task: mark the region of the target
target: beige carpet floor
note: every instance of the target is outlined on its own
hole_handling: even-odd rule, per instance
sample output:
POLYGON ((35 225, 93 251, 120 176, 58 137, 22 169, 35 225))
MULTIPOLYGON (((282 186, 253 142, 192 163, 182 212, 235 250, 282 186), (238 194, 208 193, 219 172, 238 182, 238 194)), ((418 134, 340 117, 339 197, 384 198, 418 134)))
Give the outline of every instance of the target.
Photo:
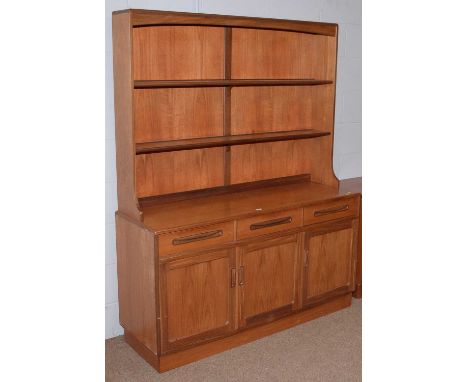
POLYGON ((336 382, 361 381, 361 300, 353 299, 352 306, 346 309, 228 351, 218 354, 197 362, 160 374, 135 353, 125 342, 121 336, 106 341, 106 381, 157 382, 261 382, 301 382, 305 381, 336 382))

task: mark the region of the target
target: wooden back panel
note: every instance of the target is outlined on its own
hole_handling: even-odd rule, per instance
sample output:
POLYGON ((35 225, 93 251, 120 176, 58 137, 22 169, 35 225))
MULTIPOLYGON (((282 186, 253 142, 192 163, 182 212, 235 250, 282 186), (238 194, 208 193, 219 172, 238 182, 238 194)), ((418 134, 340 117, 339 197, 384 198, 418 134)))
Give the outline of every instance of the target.
POLYGON ((224 150, 221 146, 215 148, 201 149, 138 155, 136 157, 136 177, 137 181, 136 185, 138 198, 144 197, 174 193, 192 190, 222 186, 224 183, 224 150))
POLYGON ((223 105, 223 88, 170 88, 168 89, 144 89, 134 90, 134 108, 135 142, 140 143, 152 141, 161 141, 204 137, 217 136, 223 135, 223 120, 224 116, 223 105))
POLYGON ((311 150, 311 140, 296 140, 294 141, 276 142, 237 146, 231 147, 231 183, 236 184, 297 175, 306 174, 312 172, 313 160, 309 154, 311 150))
POLYGON ((323 85, 321 86, 276 86, 254 87, 243 87, 233 88, 231 94, 232 105, 231 110, 231 134, 261 133, 271 131, 283 131, 309 129, 315 129, 329 132, 330 126, 326 126, 326 122, 333 110, 330 105, 329 91, 334 85, 323 85))
POLYGON ((134 80, 172 80, 195 79, 219 79, 224 77, 224 28, 216 27, 184 26, 153 26, 133 29, 133 52, 134 80))
POLYGON ((232 28, 232 65, 231 74, 232 78, 246 79, 250 78, 303 79, 309 78, 320 79, 325 79, 327 61, 326 50, 328 37, 324 36, 300 33, 269 30, 232 28))

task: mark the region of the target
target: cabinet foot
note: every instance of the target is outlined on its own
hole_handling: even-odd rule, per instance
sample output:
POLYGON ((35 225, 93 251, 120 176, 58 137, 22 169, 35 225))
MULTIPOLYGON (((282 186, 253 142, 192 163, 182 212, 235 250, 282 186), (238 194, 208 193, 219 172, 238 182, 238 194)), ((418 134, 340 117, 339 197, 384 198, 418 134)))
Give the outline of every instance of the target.
POLYGON ((358 285, 357 284, 356 289, 353 293, 353 297, 357 299, 361 299, 362 297, 362 285, 358 285))

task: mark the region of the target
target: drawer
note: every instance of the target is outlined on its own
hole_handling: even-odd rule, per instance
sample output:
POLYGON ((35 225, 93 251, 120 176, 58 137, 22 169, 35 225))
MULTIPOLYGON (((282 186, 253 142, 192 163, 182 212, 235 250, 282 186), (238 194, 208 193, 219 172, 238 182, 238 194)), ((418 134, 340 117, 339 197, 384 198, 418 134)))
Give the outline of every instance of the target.
POLYGON ((275 232, 283 231, 302 226, 302 216, 301 209, 294 209, 296 210, 291 210, 268 214, 266 214, 244 219, 238 221, 237 226, 237 239, 243 239, 275 232))
POLYGON ((349 217, 353 217, 357 216, 357 208, 358 206, 356 198, 347 198, 345 199, 337 200, 308 207, 304 207, 304 225, 314 224, 320 222, 344 218, 349 217))
POLYGON ((163 256, 165 255, 203 248, 207 248, 216 245, 232 242, 234 241, 234 222, 227 222, 214 225, 211 225, 173 232, 158 236, 159 246, 159 254, 163 256))

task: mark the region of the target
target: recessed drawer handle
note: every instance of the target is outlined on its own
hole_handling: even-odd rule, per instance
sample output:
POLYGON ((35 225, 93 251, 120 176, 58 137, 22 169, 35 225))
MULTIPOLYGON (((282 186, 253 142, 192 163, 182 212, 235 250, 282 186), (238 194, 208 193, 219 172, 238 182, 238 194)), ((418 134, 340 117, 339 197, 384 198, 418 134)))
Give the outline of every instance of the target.
POLYGON ((222 236, 224 231, 220 230, 216 230, 214 231, 210 231, 188 236, 176 238, 172 240, 172 244, 174 245, 178 245, 185 244, 197 241, 209 239, 222 236))
POLYGON ((253 224, 250 226, 250 230, 255 230, 269 227, 283 224, 287 224, 292 222, 292 218, 290 216, 288 217, 280 218, 266 221, 253 224))
POLYGON ((345 205, 341 206, 327 209, 319 210, 314 212, 314 216, 321 216, 334 213, 345 211, 349 209, 349 205, 345 205))

